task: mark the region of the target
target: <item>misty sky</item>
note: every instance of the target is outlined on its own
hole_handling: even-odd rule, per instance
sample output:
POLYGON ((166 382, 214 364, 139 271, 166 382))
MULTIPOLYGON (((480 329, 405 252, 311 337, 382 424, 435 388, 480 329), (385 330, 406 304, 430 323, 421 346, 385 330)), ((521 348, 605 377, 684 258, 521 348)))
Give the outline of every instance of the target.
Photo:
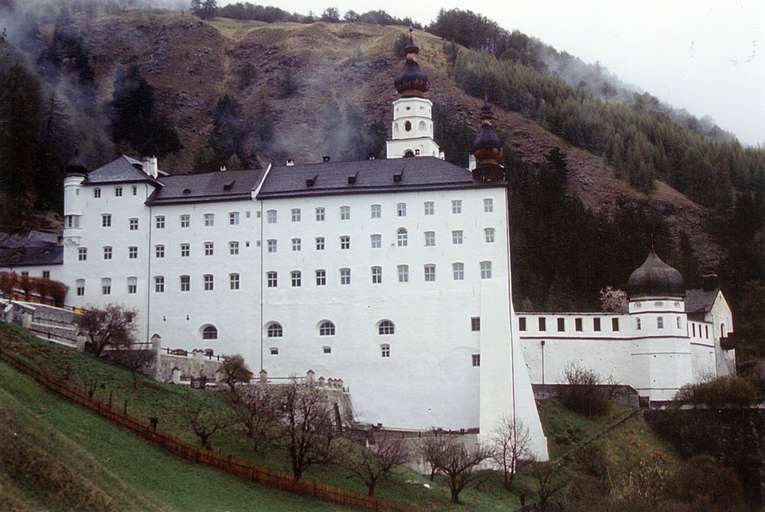
MULTIPOLYGON (((343 12, 350 9, 360 12, 381 8, 398 17, 408 16, 426 24, 435 17, 439 8, 467 8, 491 18, 507 29, 517 29, 589 62, 599 61, 623 80, 655 95, 674 106, 686 109, 697 117, 710 116, 724 129, 737 135, 744 144, 765 144, 765 0, 577 0, 532 0, 474 0, 470 2, 443 0, 437 3, 390 0, 276 0, 257 2, 304 14, 311 10, 318 15, 330 4, 343 12)), ((234 0, 219 0, 220 5, 234 0)))

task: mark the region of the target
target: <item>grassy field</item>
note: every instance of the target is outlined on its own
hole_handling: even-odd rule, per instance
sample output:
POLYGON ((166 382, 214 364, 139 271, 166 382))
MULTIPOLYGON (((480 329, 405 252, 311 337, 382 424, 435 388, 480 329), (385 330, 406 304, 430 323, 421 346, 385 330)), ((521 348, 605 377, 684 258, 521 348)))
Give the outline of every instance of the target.
MULTIPOLYGON (((247 503, 264 503, 260 510, 332 510, 332 505, 296 497, 240 481, 214 470, 185 463, 95 416, 42 390, 4 365, 0 373, 0 389, 3 409, 10 410, 20 430, 31 439, 40 432, 52 431, 51 437, 62 436, 80 449, 70 452, 94 467, 93 478, 86 477, 97 488, 122 493, 112 498, 116 504, 127 503, 127 507, 117 506, 116 510, 243 510, 247 503), (124 486, 114 486, 99 478, 113 474, 124 486)), ((70 386, 83 389, 96 381, 96 398, 106 401, 111 397, 115 407, 122 407, 127 400, 129 414, 148 424, 148 417, 158 416, 160 430, 193 442, 197 441, 179 411, 193 401, 212 395, 210 406, 224 412, 228 409, 222 393, 211 394, 140 378, 135 389, 130 372, 99 360, 89 354, 77 353, 38 339, 20 329, 0 324, 0 342, 31 364, 60 376, 70 386)), ((479 486, 463 491, 461 506, 450 505, 448 489, 438 477, 428 490, 428 479, 404 467, 397 469, 392 480, 382 483, 376 491, 378 497, 411 504, 422 510, 514 510, 519 504, 518 496, 504 490, 499 475, 487 471, 479 486)), ((553 457, 562 453, 624 412, 624 408, 614 405, 608 417, 590 420, 568 411, 555 400, 541 402, 540 412, 553 457)), ((618 476, 634 454, 654 451, 672 457, 666 448, 650 431, 638 415, 597 442, 605 448, 610 473, 618 476)), ((264 448, 254 451, 235 427, 212 439, 215 449, 264 466, 288 470, 288 461, 280 451, 264 448)), ((363 493, 363 484, 340 466, 314 466, 305 476, 363 493)), ((39 448, 57 459, 54 443, 38 443, 39 448)), ((528 478, 520 475, 517 488, 522 490, 533 486, 528 478)))

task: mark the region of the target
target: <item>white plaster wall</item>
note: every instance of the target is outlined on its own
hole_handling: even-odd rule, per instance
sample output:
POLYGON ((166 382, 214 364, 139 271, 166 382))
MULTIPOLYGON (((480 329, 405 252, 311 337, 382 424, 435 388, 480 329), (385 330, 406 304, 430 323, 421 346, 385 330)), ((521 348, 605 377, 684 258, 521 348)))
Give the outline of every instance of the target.
POLYGON ((401 98, 393 102, 392 138, 386 142, 386 150, 387 158, 402 158, 408 149, 414 152, 419 149, 421 156, 430 156, 439 157, 440 148, 433 138, 432 102, 424 98, 401 98), (407 131, 405 127, 407 121, 411 123, 411 130, 407 131))

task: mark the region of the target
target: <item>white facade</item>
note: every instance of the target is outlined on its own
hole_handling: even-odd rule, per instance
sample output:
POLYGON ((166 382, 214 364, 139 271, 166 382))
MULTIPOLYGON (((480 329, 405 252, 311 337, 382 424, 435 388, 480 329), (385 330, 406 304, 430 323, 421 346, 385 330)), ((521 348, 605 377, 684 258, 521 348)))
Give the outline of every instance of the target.
POLYGON ((405 97, 393 101, 392 139, 386 142, 387 158, 401 158, 407 156, 424 156, 443 157, 439 147, 434 138, 434 132, 432 118, 432 102, 426 98, 418 97, 405 97))

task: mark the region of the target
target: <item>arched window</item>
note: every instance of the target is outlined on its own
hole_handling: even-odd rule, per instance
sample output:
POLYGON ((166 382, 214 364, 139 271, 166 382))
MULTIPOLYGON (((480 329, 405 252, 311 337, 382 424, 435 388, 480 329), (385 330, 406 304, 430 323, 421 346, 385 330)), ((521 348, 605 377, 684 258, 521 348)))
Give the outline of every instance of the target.
POLYGON ((218 340, 218 332, 216 327, 212 325, 205 325, 202 330, 202 340, 218 340))
POLYGON ((330 320, 325 320, 320 323, 319 328, 319 336, 331 336, 335 335, 335 326, 330 320))
POLYGON ((406 150, 403 156, 405 157, 403 158, 413 158, 415 155, 413 151, 411 150, 406 150))
POLYGON ((419 130, 423 132, 426 130, 426 124, 424 121, 420 121, 419 124, 419 130))
POLYGON ((410 132, 412 128, 412 125, 410 121, 406 121, 404 125, 405 131, 410 132))
POLYGON ((267 336, 270 338, 279 338, 283 336, 283 329, 281 325, 277 322, 273 322, 267 325, 267 336))
POLYGON ((395 327, 392 321, 386 319, 379 322, 378 325, 378 331, 379 335, 391 335, 395 333, 395 327))
POLYGON ((397 244, 399 247, 403 247, 408 245, 408 234, 406 229, 404 228, 399 228, 397 231, 397 244))

